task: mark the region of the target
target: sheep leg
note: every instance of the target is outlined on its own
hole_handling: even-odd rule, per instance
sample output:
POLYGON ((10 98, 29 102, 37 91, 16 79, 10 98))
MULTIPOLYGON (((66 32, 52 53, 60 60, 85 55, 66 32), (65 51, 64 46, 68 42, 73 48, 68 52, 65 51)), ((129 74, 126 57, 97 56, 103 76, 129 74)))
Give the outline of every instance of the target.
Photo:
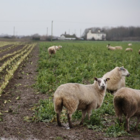
POLYGON ((62 126, 60 120, 60 113, 57 113, 57 122, 58 126, 62 126))
POLYGON ((71 118, 72 114, 67 114, 69 126, 71 129, 73 127, 71 122, 71 118))
POLYGON ((86 114, 86 110, 82 111, 82 118, 80 124, 81 125, 82 125, 86 114))
POLYGON ((130 132, 129 123, 130 118, 126 117, 126 124, 127 132, 130 132))
POLYGON ((137 129, 140 121, 140 117, 137 117, 137 122, 135 128, 136 131, 137 129))
POLYGON ((88 116, 88 120, 90 120, 90 117, 92 113, 92 109, 95 109, 99 107, 99 105, 98 107, 96 102, 92 102, 92 103, 88 105, 87 110, 88 116))
POLYGON ((88 112, 88 120, 90 120, 90 117, 92 113, 92 110, 91 110, 89 111, 88 112))
POLYGON ((119 123, 122 123, 122 116, 120 114, 118 117, 119 121, 119 123))

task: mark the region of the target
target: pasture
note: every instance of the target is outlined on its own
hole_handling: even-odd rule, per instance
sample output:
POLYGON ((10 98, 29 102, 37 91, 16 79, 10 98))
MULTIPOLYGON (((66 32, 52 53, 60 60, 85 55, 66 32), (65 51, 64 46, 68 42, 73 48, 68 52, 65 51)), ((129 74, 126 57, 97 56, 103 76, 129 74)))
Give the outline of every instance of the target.
MULTIPOLYGON (((125 49, 128 48, 128 42, 60 42, 47 43, 43 42, 45 43, 40 43, 40 56, 38 70, 38 74, 37 78, 36 87, 41 93, 45 93, 50 97, 49 100, 40 100, 40 106, 38 110, 37 116, 40 121, 47 121, 49 122, 56 121, 56 118, 52 101, 53 94, 58 86, 65 83, 73 83, 92 84, 94 81, 94 77, 101 77, 107 72, 113 69, 117 66, 124 66, 130 73, 130 77, 126 77, 126 86, 131 88, 140 89, 140 66, 139 64, 140 60, 140 56, 138 53, 140 46, 140 42, 133 42, 132 44, 133 52, 125 52, 125 49), (54 45, 62 45, 62 49, 56 52, 57 53, 50 58, 47 54, 48 47, 54 45), (113 46, 122 46, 124 50, 118 50, 112 51, 107 49, 107 44, 109 43, 113 46), (46 106, 48 108, 45 110, 46 106)), ((121 126, 119 126, 115 115, 113 104, 113 95, 107 93, 102 107, 96 110, 93 110, 90 121, 86 120, 84 125, 91 129, 98 131, 103 131, 106 136, 116 137, 126 135, 130 135, 124 131, 124 124, 121 126)), ((73 121, 80 120, 81 116, 81 112, 77 111, 73 116, 73 121)), ((67 118, 65 115, 66 111, 64 108, 61 118, 63 122, 66 122, 67 118)), ((133 131, 133 124, 131 128, 133 131)))
MULTIPOLYGON (((98 110, 93 110, 90 121, 86 118, 83 126, 78 125, 81 119, 81 111, 76 111, 73 115, 72 121, 75 127, 69 130, 65 127, 61 128, 57 126, 56 117, 53 104, 53 95, 58 86, 65 83, 71 83, 92 84, 94 81, 94 77, 102 77, 107 72, 113 69, 117 66, 123 66, 130 72, 130 76, 126 78, 126 86, 131 88, 140 89, 140 64, 139 66, 140 56, 138 52, 140 48, 140 42, 131 42, 133 50, 132 52, 124 52, 130 42, 104 41, 57 41, 53 42, 37 42, 30 44, 25 42, 20 44, 13 42, 5 42, 0 45, 0 55, 1 69, 6 63, 7 67, 1 71, 1 90, 0 104, 1 102, 0 111, 0 138, 18 138, 24 139, 29 138, 44 139, 48 138, 56 140, 59 139, 101 139, 111 137, 120 138, 121 136, 122 139, 140 137, 139 132, 134 130, 135 122, 135 118, 131 118, 130 133, 125 132, 124 122, 120 126, 116 118, 113 103, 113 95, 107 92, 102 106, 98 110), (61 44, 62 48, 56 52, 56 54, 49 58, 48 47, 61 44), (107 44, 111 44, 111 46, 122 46, 123 50, 118 50, 112 51, 107 48, 107 44), (4 79, 4 74, 8 73, 10 74, 8 81, 4 79), (19 66, 18 62, 23 56, 23 60, 19 66), (12 72, 12 63, 15 68, 12 72), (2 61, 6 57, 8 61, 2 61), (6 85, 2 86, 2 82, 6 83, 6 85), (27 53, 29 56, 25 57, 27 53), (9 51, 13 49, 13 52, 9 51)), ((64 125, 66 125, 67 119, 65 107, 61 115, 61 120, 64 125)), ((140 124, 138 128, 140 132, 140 124)))

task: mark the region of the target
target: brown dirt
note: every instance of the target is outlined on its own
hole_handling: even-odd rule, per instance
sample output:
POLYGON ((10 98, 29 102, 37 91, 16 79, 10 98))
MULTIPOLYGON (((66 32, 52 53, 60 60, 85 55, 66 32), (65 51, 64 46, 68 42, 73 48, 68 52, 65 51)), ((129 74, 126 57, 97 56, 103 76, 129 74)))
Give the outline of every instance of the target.
POLYGON ((34 105, 34 104, 38 103, 40 99, 44 99, 48 96, 40 93, 36 94, 37 92, 32 86, 35 82, 35 81, 37 74, 37 67, 39 56, 38 57, 39 52, 39 49, 37 45, 31 53, 29 57, 28 61, 25 61, 16 72, 13 78, 10 82, 9 84, 0 98, 0 112, 2 112, 3 116, 0 116, 3 119, 0 123, 0 139, 5 140, 5 139, 9 140, 34 140, 32 139, 39 140, 63 140, 61 139, 70 140, 111 140, 109 139, 116 140, 124 139, 131 140, 139 140, 140 138, 133 137, 111 138, 105 138, 102 133, 103 132, 96 132, 92 130, 90 130, 83 126, 76 125, 73 129, 67 130, 66 128, 62 127, 62 128, 57 126, 56 122, 52 123, 36 122, 28 122, 23 120, 27 116, 32 116, 34 112, 30 110, 34 105), (20 99, 15 99, 18 97, 20 99))

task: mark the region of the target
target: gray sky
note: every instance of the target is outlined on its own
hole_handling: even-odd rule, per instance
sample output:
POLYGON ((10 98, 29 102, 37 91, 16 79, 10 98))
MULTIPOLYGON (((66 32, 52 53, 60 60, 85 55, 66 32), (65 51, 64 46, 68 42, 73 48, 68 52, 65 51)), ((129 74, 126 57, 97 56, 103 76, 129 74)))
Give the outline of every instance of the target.
POLYGON ((53 20, 53 35, 59 36, 65 32, 71 34, 75 33, 78 36, 83 33, 86 28, 93 27, 110 27, 127 26, 125 27, 132 26, 140 26, 140 0, 0 0, 0 34, 6 34, 13 35, 14 29, 15 27, 15 34, 20 35, 31 35, 37 33, 41 35, 46 35, 48 30, 48 34, 51 35, 51 23, 53 20))

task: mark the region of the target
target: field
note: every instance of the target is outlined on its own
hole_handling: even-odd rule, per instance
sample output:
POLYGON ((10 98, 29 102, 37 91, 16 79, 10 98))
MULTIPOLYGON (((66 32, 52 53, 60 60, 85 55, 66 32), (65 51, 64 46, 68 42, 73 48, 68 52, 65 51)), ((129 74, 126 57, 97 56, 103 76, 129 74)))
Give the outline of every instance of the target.
MULTIPOLYGON (((136 122, 135 118, 131 119, 131 133, 127 133, 124 128, 124 123, 120 126, 116 118, 113 105, 113 94, 107 93, 102 107, 96 110, 93 110, 90 122, 86 118, 83 126, 79 126, 78 124, 81 118, 81 112, 77 111, 73 116, 73 122, 75 126, 73 129, 67 130, 65 127, 59 128, 56 123, 56 114, 55 114, 52 100, 54 92, 59 85, 70 82, 74 83, 91 84, 94 82, 94 77, 102 77, 107 72, 113 69, 117 66, 124 66, 130 73, 130 77, 126 77, 126 86, 131 88, 140 89, 140 64, 139 66, 140 58, 138 51, 140 48, 140 42, 132 42, 133 52, 125 52, 125 48, 127 48, 129 42, 98 42, 99 41, 92 42, 81 41, 77 42, 38 42, 34 43, 8 42, 1 42, 0 47, 0 72, 1 76, 0 83, 1 81, 0 98, 0 138, 27 139, 52 139, 56 140, 69 139, 106 139, 104 138, 113 139, 139 139, 140 137, 139 132, 134 130, 135 122, 136 122), (56 52, 56 54, 51 57, 48 56, 47 48, 53 45, 62 45, 62 48, 56 52), (109 43, 113 46, 121 45, 124 50, 108 51, 106 45, 109 43)), ((66 110, 64 109, 61 116, 61 120, 65 126, 67 122, 66 110)), ((140 131, 140 124, 139 129, 140 131)))

